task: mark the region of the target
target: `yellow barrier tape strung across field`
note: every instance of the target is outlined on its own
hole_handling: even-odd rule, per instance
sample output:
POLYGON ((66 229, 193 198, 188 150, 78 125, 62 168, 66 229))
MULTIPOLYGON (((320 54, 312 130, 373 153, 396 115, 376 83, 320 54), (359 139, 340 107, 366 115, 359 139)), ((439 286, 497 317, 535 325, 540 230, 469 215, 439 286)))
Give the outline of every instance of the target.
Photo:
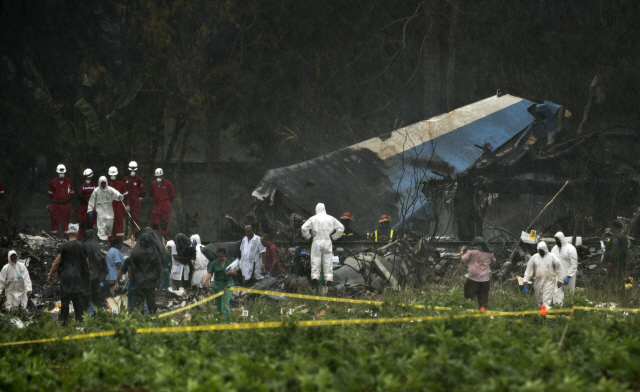
POLYGON ((224 291, 222 291, 204 299, 196 302, 190 305, 168 312, 159 314, 153 318, 161 318, 169 316, 189 309, 200 305, 210 301, 224 294, 224 291))
MULTIPOLYGON (((250 289, 239 287, 231 287, 230 290, 266 295, 270 295, 294 298, 315 300, 331 302, 354 303, 366 304, 381 305, 385 302, 378 301, 358 300, 341 298, 318 296, 314 296, 298 294, 287 293, 250 289)), ((422 305, 392 304, 393 305, 412 307, 420 309, 445 310, 449 311, 452 308, 446 307, 426 307, 422 305)))
MULTIPOLYGON (((490 311, 452 315, 428 316, 420 316, 396 318, 381 318, 301 321, 293 322, 296 327, 356 325, 413 322, 445 320, 452 320, 470 318, 503 317, 513 317, 540 314, 539 310, 510 312, 490 311)), ((198 332, 208 331, 262 329, 286 327, 287 322, 266 322, 234 324, 227 324, 149 328, 140 328, 135 331, 140 334, 151 333, 198 332)), ((82 339, 114 335, 115 331, 100 332, 57 338, 2 343, 0 346, 20 345, 82 339)), ((563 309, 551 309, 546 312, 550 314, 570 313, 575 310, 626 312, 640 313, 640 309, 575 307, 563 309)))

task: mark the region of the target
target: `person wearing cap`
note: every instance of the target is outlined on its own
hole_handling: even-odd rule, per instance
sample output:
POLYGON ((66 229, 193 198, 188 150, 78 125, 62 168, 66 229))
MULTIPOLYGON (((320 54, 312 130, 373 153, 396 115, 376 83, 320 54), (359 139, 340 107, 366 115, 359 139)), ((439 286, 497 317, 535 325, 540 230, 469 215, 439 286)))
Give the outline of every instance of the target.
POLYGON ((88 212, 88 203, 93 192, 97 185, 92 179, 94 173, 89 167, 82 173, 85 178, 84 183, 80 185, 78 194, 79 204, 76 216, 76 219, 79 223, 79 228, 78 239, 82 239, 86 230, 93 229, 93 226, 96 222, 96 217, 89 217, 88 212))
POLYGON ((58 237, 58 229, 61 221, 64 229, 64 236, 67 237, 71 214, 71 207, 70 202, 73 198, 75 194, 74 187, 72 181, 65 176, 66 168, 63 164, 59 164, 56 169, 58 176, 51 181, 49 185, 48 192, 51 203, 47 208, 50 212, 51 224, 51 233, 52 237, 58 237))
POLYGON ((107 185, 107 178, 103 175, 99 180, 99 184, 94 190, 90 198, 88 205, 88 214, 92 219, 97 212, 97 220, 98 236, 100 240, 106 241, 111 238, 114 218, 113 204, 114 200, 122 200, 123 196, 115 189, 107 185))
MULTIPOLYGON (((121 200, 114 200, 112 203, 114 213, 112 232, 109 237, 109 241, 118 238, 124 241, 124 226, 125 206, 121 200)), ((118 172, 117 167, 113 166, 108 170, 109 178, 108 185, 116 190, 126 199, 128 194, 127 186, 124 183, 117 179, 118 172)))
POLYGON ((344 227, 344 231, 342 236, 340 240, 345 241, 356 241, 360 239, 357 234, 351 226, 355 219, 351 213, 346 212, 341 215, 340 221, 344 227))
POLYGON ((129 171, 129 175, 125 176, 123 181, 126 187, 128 193, 125 199, 126 210, 130 214, 134 224, 132 229, 134 233, 138 232, 140 208, 140 204, 146 193, 145 184, 142 178, 136 174, 138 170, 138 165, 136 161, 131 161, 128 167, 129 171))
POLYGON ((54 262, 48 275, 47 282, 51 283, 54 272, 58 272, 60 281, 61 307, 59 321, 66 326, 70 310, 68 304, 73 303, 75 319, 80 322, 82 321, 85 308, 85 295, 90 292, 91 287, 89 266, 90 262, 81 244, 77 239, 77 234, 80 226, 76 224, 70 224, 68 231, 69 241, 61 243, 58 248, 58 254, 54 262))
MULTIPOLYGON (((214 294, 224 291, 227 286, 234 287, 234 281, 233 277, 237 276, 237 272, 230 267, 234 261, 229 257, 227 257, 225 248, 218 248, 215 256, 210 249, 203 248, 203 253, 207 259, 211 261, 207 272, 201 284, 206 287, 209 282, 211 277, 214 276, 213 293, 214 294)), ((216 306, 218 311, 223 317, 224 321, 227 321, 227 316, 230 312, 230 302, 232 295, 232 291, 228 290, 225 294, 215 299, 216 306)))
POLYGON ((378 229, 371 234, 368 235, 370 240, 372 240, 375 242, 392 242, 393 240, 394 231, 391 229, 390 224, 391 218, 387 215, 382 215, 379 220, 380 225, 378 229))
POLYGON ((163 236, 167 236, 171 215, 171 203, 175 198, 175 191, 172 183, 164 178, 163 169, 159 168, 155 170, 156 181, 155 179, 151 184, 149 189, 152 199, 153 197, 152 218, 152 224, 151 226, 154 231, 160 229, 163 236))
POLYGON ((608 273, 608 281, 611 289, 618 291, 624 291, 624 282, 626 278, 626 263, 628 247, 628 240, 622 231, 623 225, 619 220, 613 220, 610 225, 610 229, 611 235, 605 240, 605 251, 602 262, 606 266, 608 273))
POLYGON ((18 262, 18 256, 16 251, 12 250, 8 252, 8 263, 6 263, 0 272, 0 295, 4 291, 6 297, 5 308, 9 310, 20 307, 27 309, 28 298, 31 296, 32 288, 32 284, 27 267, 22 263, 18 262))

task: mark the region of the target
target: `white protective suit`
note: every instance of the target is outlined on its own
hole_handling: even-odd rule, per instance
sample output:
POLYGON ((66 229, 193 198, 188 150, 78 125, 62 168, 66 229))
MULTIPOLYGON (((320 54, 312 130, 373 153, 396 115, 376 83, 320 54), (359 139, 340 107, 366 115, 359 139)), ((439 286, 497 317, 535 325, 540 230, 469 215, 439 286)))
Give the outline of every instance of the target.
POLYGON ((254 234, 250 241, 246 235, 242 240, 240 248, 241 256, 239 264, 243 275, 246 280, 249 280, 253 274, 255 278, 259 280, 264 278, 261 274, 262 258, 262 254, 265 250, 265 248, 260 241, 260 237, 254 234))
POLYGON ((111 235, 114 218, 114 213, 112 203, 120 194, 117 190, 107 185, 103 190, 101 186, 102 182, 107 182, 106 176, 101 176, 98 185, 94 190, 90 198, 88 205, 88 212, 96 211, 97 215, 97 220, 98 236, 100 240, 108 240, 111 235))
POLYGON ((563 288, 557 288, 557 283, 562 281, 566 275, 561 261, 554 255, 549 252, 546 243, 543 241, 538 244, 537 249, 542 249, 545 253, 544 258, 538 253, 531 257, 527 265, 523 280, 530 283, 535 277, 534 284, 535 295, 539 306, 545 305, 547 309, 551 309, 551 304, 561 304, 563 297, 563 288))
POLYGON ((17 258, 17 253, 13 250, 8 253, 8 258, 9 262, 4 266, 0 272, 0 294, 5 289, 6 300, 5 309, 21 306, 26 309, 28 301, 28 297, 27 292, 32 291, 32 285, 27 267, 23 264, 17 261, 14 264, 11 260, 11 256, 15 254, 17 258))
POLYGON ((340 239, 344 231, 344 226, 335 218, 327 214, 323 203, 319 203, 316 207, 316 215, 308 219, 303 225, 301 229, 303 237, 308 240, 311 236, 310 231, 315 235, 311 249, 311 279, 320 279, 321 264, 323 267, 324 275, 326 282, 333 281, 332 246, 332 240, 340 239))
POLYGON ((193 287, 194 286, 201 285, 207 273, 207 269, 209 261, 203 254, 202 251, 203 246, 199 235, 195 234, 190 237, 192 244, 195 240, 196 246, 196 258, 193 264, 194 270, 191 283, 193 287))
POLYGON ((576 248, 570 243, 568 241, 562 232, 558 232, 555 236, 560 242, 562 246, 558 247, 557 245, 552 248, 551 253, 558 257, 563 264, 566 275, 570 277, 569 285, 563 285, 564 295, 567 296, 575 291, 576 275, 578 264, 578 256, 576 248))

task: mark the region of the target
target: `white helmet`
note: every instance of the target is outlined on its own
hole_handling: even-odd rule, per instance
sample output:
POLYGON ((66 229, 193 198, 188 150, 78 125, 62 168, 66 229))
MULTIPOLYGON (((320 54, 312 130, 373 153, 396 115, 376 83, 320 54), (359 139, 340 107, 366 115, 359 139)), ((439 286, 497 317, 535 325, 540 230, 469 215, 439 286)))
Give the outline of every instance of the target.
POLYGON ((155 175, 156 177, 163 176, 163 172, 162 168, 157 168, 155 171, 155 175))
POLYGON ((65 165, 61 164, 60 163, 57 167, 56 171, 61 174, 66 173, 66 169, 65 165))
POLYGON ((138 166, 137 162, 133 161, 131 161, 128 167, 130 171, 136 171, 138 170, 138 166))
POLYGON ((83 175, 85 177, 91 177, 95 174, 94 173, 90 168, 88 168, 84 170, 83 175))
POLYGON ((118 175, 118 171, 116 167, 114 166, 113 166, 109 168, 108 173, 110 176, 114 176, 118 175))

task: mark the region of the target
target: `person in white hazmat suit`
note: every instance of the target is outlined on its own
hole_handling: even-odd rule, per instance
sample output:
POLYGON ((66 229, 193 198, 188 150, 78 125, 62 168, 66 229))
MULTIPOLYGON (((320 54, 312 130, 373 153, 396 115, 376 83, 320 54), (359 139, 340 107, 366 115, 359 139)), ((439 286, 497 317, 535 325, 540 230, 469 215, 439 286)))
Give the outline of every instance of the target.
POLYGON ((32 285, 27 267, 18 261, 17 253, 13 250, 8 253, 8 263, 4 266, 0 272, 0 294, 5 290, 6 300, 5 306, 8 311, 14 307, 16 308, 20 306, 24 309, 26 309, 29 297, 32 291, 32 285))
POLYGON ((534 287, 536 299, 539 306, 545 305, 547 309, 550 309, 552 304, 562 304, 563 291, 561 288, 563 280, 566 275, 561 261, 554 255, 550 253, 545 242, 541 241, 537 247, 538 253, 531 257, 527 265, 522 284, 527 285, 534 279, 534 287))
POLYGON ((564 297, 572 294, 575 290, 577 268, 578 266, 578 256, 576 248, 569 242, 562 232, 558 232, 555 236, 556 245, 552 248, 551 253, 560 259, 563 265, 566 275, 563 280, 563 285, 564 297))
POLYGON ((201 244, 201 240, 199 234, 195 234, 190 237, 191 241, 196 250, 196 258, 193 264, 194 270, 192 276, 191 285, 196 286, 202 284, 204 278, 207 274, 207 269, 209 261, 202 252, 203 245, 201 244))
POLYGON ((100 240, 111 240, 112 229, 114 221, 114 212, 112 204, 115 199, 122 200, 123 196, 118 191, 107 184, 107 178, 101 175, 98 186, 94 190, 90 198, 88 205, 88 215, 92 218, 97 212, 97 220, 98 236, 100 240))
POLYGON ((313 239, 311 250, 311 277, 317 288, 317 281, 320 277, 321 264, 323 268, 325 281, 329 287, 332 285, 333 278, 332 249, 332 240, 336 240, 340 239, 344 231, 344 226, 335 218, 327 214, 323 202, 316 205, 316 214, 307 220, 301 228, 302 234, 305 239, 313 239))

